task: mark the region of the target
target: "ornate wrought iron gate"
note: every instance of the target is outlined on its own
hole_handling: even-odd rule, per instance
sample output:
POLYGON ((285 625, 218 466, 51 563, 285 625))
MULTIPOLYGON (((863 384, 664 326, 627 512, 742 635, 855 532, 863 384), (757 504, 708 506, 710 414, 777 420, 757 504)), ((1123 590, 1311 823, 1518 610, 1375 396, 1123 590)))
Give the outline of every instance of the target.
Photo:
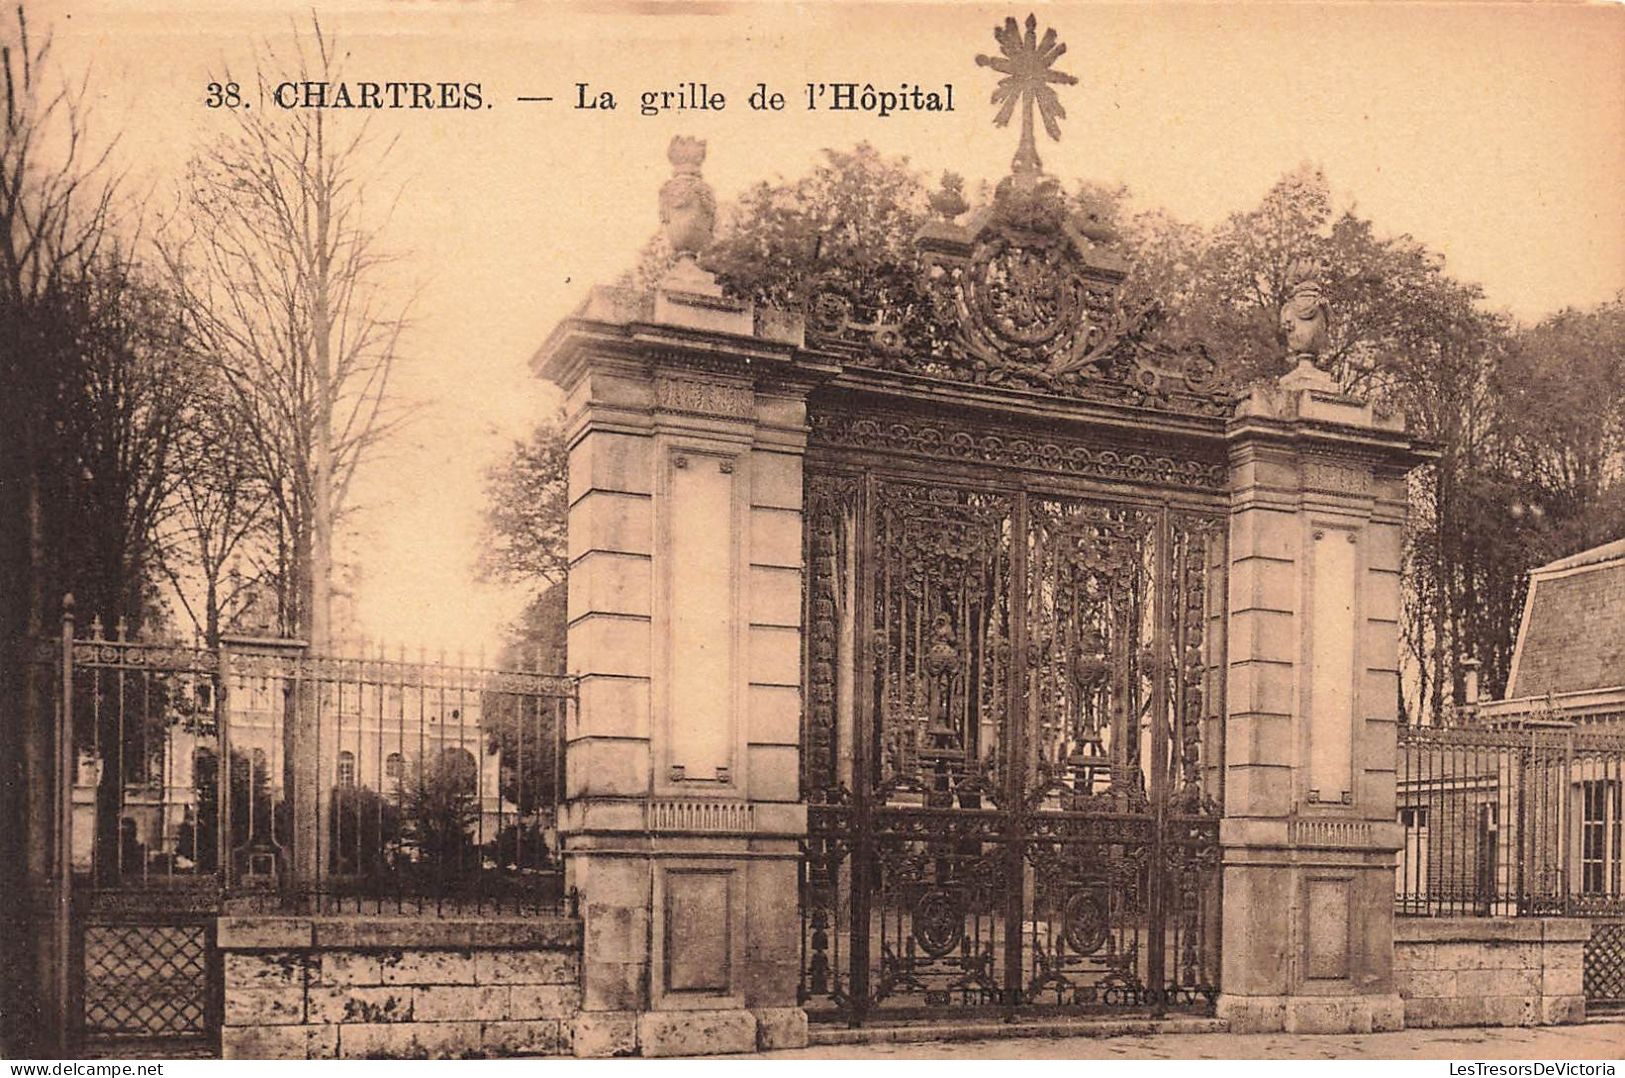
POLYGON ((1217 990, 1219 679, 1222 675, 1223 520, 1210 507, 1065 490, 1065 483, 1012 481, 1009 471, 952 482, 882 466, 815 471, 807 481, 807 679, 803 756, 810 829, 803 875, 803 994, 808 1010, 858 1021, 873 1013, 919 1013, 950 1007, 1092 1009, 1206 1007, 1217 990))

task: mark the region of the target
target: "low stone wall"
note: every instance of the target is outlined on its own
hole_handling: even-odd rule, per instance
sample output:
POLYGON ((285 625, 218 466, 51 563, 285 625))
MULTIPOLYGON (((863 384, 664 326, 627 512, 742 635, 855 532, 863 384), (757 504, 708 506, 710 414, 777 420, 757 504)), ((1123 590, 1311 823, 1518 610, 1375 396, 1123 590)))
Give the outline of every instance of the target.
POLYGON ((1523 1026, 1575 1023, 1585 1020, 1585 1004, 1582 985, 1583 948, 1591 930, 1588 922, 1577 919, 1537 918, 1409 918, 1396 918, 1394 965, 1395 985, 1404 1002, 1406 1027, 1485 1026, 1523 1026))
POLYGON ((565 918, 442 920, 407 918, 221 917, 217 935, 224 968, 222 1054, 226 1059, 351 1058, 466 1058, 570 1054, 573 1022, 580 1007, 581 923, 565 918))

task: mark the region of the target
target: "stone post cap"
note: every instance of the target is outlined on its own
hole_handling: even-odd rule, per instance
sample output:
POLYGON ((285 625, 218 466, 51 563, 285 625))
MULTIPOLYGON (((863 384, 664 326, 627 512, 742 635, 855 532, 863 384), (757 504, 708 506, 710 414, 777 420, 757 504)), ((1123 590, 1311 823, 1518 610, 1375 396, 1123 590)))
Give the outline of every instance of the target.
POLYGON ((1378 408, 1365 399, 1345 393, 1330 374, 1316 366, 1310 357, 1300 357, 1295 368, 1275 381, 1254 386, 1237 407, 1236 418, 1256 417, 1279 420, 1307 420, 1388 432, 1404 433, 1407 428, 1406 418, 1401 414, 1378 408))

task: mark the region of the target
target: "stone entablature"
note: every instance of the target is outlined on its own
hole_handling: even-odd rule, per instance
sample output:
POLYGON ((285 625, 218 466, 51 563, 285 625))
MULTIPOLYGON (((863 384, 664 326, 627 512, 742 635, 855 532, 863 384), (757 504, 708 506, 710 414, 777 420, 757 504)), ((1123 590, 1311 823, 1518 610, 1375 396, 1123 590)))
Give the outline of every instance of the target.
POLYGON ((1613 729, 1625 734, 1625 687, 1480 702, 1469 709, 1473 725, 1496 726, 1571 724, 1581 727, 1613 729))

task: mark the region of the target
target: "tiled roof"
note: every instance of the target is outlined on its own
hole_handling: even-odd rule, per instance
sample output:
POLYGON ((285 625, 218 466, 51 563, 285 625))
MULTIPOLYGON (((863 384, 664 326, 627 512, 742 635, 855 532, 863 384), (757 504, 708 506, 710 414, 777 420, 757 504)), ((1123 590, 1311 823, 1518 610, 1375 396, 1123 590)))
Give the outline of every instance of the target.
POLYGON ((1512 698, 1625 686, 1625 540, 1619 540, 1558 560, 1532 571, 1523 625, 1506 695, 1512 698))
POLYGON ((1546 564, 1534 570, 1534 574, 1558 571, 1625 558, 1625 539, 1619 539, 1546 564))

